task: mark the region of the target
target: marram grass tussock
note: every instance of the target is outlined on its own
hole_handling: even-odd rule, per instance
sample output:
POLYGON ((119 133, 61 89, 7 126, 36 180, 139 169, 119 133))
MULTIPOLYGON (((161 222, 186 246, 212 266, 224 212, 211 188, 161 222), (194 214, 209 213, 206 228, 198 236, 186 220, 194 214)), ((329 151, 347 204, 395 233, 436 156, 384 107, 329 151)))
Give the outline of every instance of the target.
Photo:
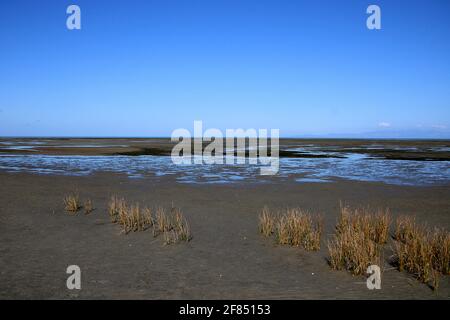
POLYGON ((120 225, 123 233, 127 234, 131 232, 144 231, 151 228, 154 236, 162 235, 165 244, 172 244, 182 242, 189 242, 192 238, 189 223, 179 208, 173 207, 168 210, 162 207, 158 207, 155 209, 148 207, 141 208, 138 203, 129 205, 124 198, 120 198, 116 196, 112 196, 108 206, 108 210, 111 222, 116 223, 120 225))
POLYGON ((388 241, 391 217, 388 209, 384 210, 379 209, 374 211, 367 208, 361 208, 353 209, 347 206, 340 205, 340 215, 335 229, 335 233, 332 239, 328 241, 327 245, 329 256, 329 263, 332 269, 339 270, 347 270, 354 275, 361 275, 365 274, 368 266, 373 264, 380 265, 382 260, 382 247, 388 241))
POLYGON ((259 231, 263 236, 268 237, 274 235, 277 243, 281 245, 285 245, 301 247, 309 251, 315 251, 320 249, 321 243, 321 237, 323 226, 321 216, 311 214, 299 208, 289 208, 273 214, 268 207, 264 207, 259 216, 259 231))
POLYGON ((407 216, 400 216, 396 221, 394 237, 396 241, 393 246, 394 254, 391 260, 392 264, 397 267, 399 271, 406 271, 414 275, 420 281, 429 285, 434 289, 438 289, 440 274, 446 275, 450 275, 450 233, 442 229, 438 228, 433 229, 418 225, 413 217, 407 216))
POLYGON ((68 212, 72 214, 73 214, 79 211, 81 208, 82 207, 79 199, 79 195, 75 193, 74 194, 70 194, 65 196, 63 200, 64 205, 64 209, 68 212))
POLYGON ((72 193, 67 195, 63 198, 64 207, 65 211, 69 212, 71 214, 75 214, 79 211, 83 209, 84 209, 84 213, 87 215, 91 213, 95 209, 93 205, 93 203, 91 199, 86 199, 83 203, 78 194, 79 193, 72 193))

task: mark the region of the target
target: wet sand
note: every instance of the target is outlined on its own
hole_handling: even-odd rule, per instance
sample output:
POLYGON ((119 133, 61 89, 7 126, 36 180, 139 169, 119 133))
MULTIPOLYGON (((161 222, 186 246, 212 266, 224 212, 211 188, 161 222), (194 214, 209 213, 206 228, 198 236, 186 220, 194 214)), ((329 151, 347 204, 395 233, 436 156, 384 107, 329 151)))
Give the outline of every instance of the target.
MULTIPOLYGON (((375 158, 395 160, 438 161, 450 161, 450 140, 396 140, 374 139, 279 139, 279 157, 284 158, 343 158, 343 153, 350 154, 363 154, 375 158)), ((35 154, 58 155, 123 155, 132 156, 147 155, 170 156, 172 149, 176 143, 167 138, 0 138, 0 154, 35 154)), ((268 153, 270 156, 270 140, 268 146, 268 153)), ((203 148, 207 146, 208 142, 203 142, 203 148)), ((224 150, 227 145, 224 141, 224 150)), ((193 154, 193 146, 191 152, 193 154)))
MULTIPOLYGON (((26 299, 33 298, 52 299, 91 298, 154 299, 232 299, 237 298, 290 299, 446 299, 450 297, 450 277, 442 277, 438 294, 414 279, 411 275, 394 270, 386 262, 382 280, 382 289, 370 291, 366 288, 365 277, 355 277, 344 271, 332 271, 327 264, 326 238, 332 233, 338 213, 340 199, 351 205, 369 205, 375 207, 389 207, 394 215, 413 214, 421 222, 450 229, 450 186, 430 187, 395 186, 378 183, 339 181, 331 183, 275 183, 259 184, 243 183, 207 185, 179 184, 170 175, 157 181, 146 179, 130 179, 124 175, 104 173, 81 177, 69 176, 48 176, 33 174, 0 172, 0 299, 26 299), (153 238, 151 231, 122 235, 118 226, 110 223, 106 207, 111 193, 152 206, 174 204, 182 208, 191 225, 193 237, 192 242, 165 246, 160 238, 153 238), (322 214, 326 220, 322 248, 319 252, 307 252, 299 248, 282 247, 260 236, 257 229, 258 212, 265 204, 274 207, 298 206, 322 214), (96 210, 89 215, 79 214, 72 216, 64 212, 62 200, 64 195, 78 189, 81 198, 91 198, 96 210), (82 273, 82 290, 69 291, 66 287, 66 267, 73 264, 80 266, 82 273)), ((389 258, 390 250, 386 245, 385 259, 389 258)))

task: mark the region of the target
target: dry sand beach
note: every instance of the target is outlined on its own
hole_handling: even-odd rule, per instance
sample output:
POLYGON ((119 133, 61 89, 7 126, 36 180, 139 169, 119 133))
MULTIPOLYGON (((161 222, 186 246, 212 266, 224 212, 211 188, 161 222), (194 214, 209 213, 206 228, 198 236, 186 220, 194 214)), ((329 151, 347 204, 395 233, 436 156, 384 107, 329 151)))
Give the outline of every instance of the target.
MULTIPOLYGON (((365 276, 352 276, 349 272, 332 270, 327 262, 328 254, 326 243, 333 233, 339 214, 339 200, 353 206, 369 206, 375 208, 389 208, 394 219, 401 214, 415 216, 420 224, 450 229, 450 187, 447 161, 427 161, 442 164, 441 172, 416 171, 426 177, 440 174, 442 178, 411 184, 407 179, 396 183, 319 176, 324 182, 301 181, 295 173, 276 178, 234 180, 225 175, 214 183, 182 179, 184 173, 176 171, 169 175, 138 176, 134 173, 109 170, 82 171, 77 157, 70 159, 79 166, 72 167, 58 162, 32 164, 20 158, 8 159, 37 151, 4 148, 0 170, 0 299, 31 298, 56 299, 62 298, 165 299, 246 298, 281 299, 448 299, 450 295, 450 276, 441 276, 438 290, 433 290, 406 272, 400 272, 389 263, 393 242, 390 238, 383 251, 382 290, 367 290, 365 276), (119 225, 111 223, 108 213, 108 202, 112 194, 150 206, 179 206, 190 225, 193 238, 190 242, 165 245, 160 237, 154 237, 150 231, 121 233, 119 225), (323 215, 324 227, 320 250, 310 252, 298 247, 280 246, 272 239, 261 236, 258 230, 258 215, 265 205, 274 208, 299 207, 323 215), (72 215, 64 211, 63 197, 76 191, 84 199, 91 199, 95 210, 87 215, 82 211, 72 215), (66 289, 66 267, 74 264, 80 266, 82 273, 82 289, 75 292, 66 289), (48 169, 47 164, 60 169, 56 172, 36 170, 37 166, 48 169)), ((77 149, 62 147, 57 149, 67 155, 105 154, 96 147, 80 147, 80 143, 104 144, 110 154, 120 152, 115 144, 130 145, 130 140, 117 141, 101 141, 70 141, 77 149)), ((439 152, 438 157, 448 157, 448 141, 428 143, 425 152, 439 152)), ((30 145, 29 141, 2 141, 4 146, 30 145)), ((417 154, 424 142, 406 142, 417 154)), ((53 148, 35 142, 40 150, 35 158, 53 148)), ((311 141, 286 141, 283 145, 309 145, 311 141)), ((411 161, 407 164, 419 166, 426 161, 411 161)), ((156 139, 151 148, 163 148, 156 139)), ((339 142, 327 141, 335 149, 339 142)), ((61 145, 62 141, 52 141, 48 143, 61 145)), ((126 157, 131 166, 133 157, 126 157)), ((304 161, 320 161, 315 158, 304 161)))

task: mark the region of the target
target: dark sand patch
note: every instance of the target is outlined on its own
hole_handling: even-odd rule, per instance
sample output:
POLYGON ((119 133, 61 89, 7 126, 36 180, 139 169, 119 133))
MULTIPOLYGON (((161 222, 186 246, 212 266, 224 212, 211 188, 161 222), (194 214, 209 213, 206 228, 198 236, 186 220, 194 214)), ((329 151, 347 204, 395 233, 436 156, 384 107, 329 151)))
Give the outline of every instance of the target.
MULTIPOLYGON (((328 139, 280 139, 280 148, 279 157, 284 158, 344 158, 348 154, 363 154, 369 157, 396 160, 435 161, 450 161, 450 141, 446 140, 386 140, 328 139)), ((1 138, 0 143, 0 154, 37 154, 60 155, 125 155, 136 156, 143 155, 170 156, 172 149, 176 143, 167 138, 49 138, 45 139, 29 138, 1 138), (18 146, 18 149, 11 148, 11 144, 18 146)), ((248 157, 250 153, 246 150, 244 155, 248 157)), ((202 143, 204 148, 209 143, 202 143)), ((193 146, 190 153, 194 152, 193 146)), ((270 155, 270 148, 267 153, 270 155)))

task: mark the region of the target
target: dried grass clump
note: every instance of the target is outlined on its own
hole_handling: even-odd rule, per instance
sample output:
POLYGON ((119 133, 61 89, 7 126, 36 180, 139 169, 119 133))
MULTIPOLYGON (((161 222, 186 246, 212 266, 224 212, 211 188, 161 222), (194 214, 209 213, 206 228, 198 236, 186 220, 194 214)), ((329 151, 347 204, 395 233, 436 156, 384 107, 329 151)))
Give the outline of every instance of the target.
POLYGON ((121 226, 124 233, 139 231, 143 231, 153 227, 153 235, 156 236, 163 234, 165 244, 171 244, 184 241, 188 243, 192 238, 189 225, 179 208, 172 207, 168 214, 163 207, 157 207, 154 214, 151 208, 145 207, 142 211, 138 203, 129 206, 124 199, 113 196, 109 203, 109 214, 113 223, 117 223, 121 226))
POLYGON ((415 221, 415 218, 410 216, 401 216, 396 219, 396 224, 394 236, 394 239, 398 241, 405 242, 421 236, 421 232, 422 232, 418 226, 415 221))
POLYGON ((82 207, 80 203, 79 196, 78 194, 72 194, 65 196, 63 200, 65 210, 71 213, 75 213, 79 211, 81 208, 82 207))
POLYGON ((297 208, 291 208, 283 211, 276 215, 271 213, 267 207, 264 207, 259 217, 259 230, 264 236, 268 237, 275 233, 276 242, 282 245, 299 246, 309 251, 315 251, 320 249, 322 229, 322 220, 320 216, 314 216, 297 208))
POLYGON ((154 230, 154 234, 156 235, 160 233, 169 232, 172 228, 172 221, 171 217, 167 214, 166 213, 165 209, 159 206, 156 210, 155 226, 154 230))
POLYGON ((433 289, 437 289, 439 284, 439 273, 446 275, 450 275, 450 234, 444 230, 436 228, 432 230, 425 227, 421 227, 417 225, 414 218, 404 216, 397 218, 394 239, 397 240, 394 246, 394 254, 392 262, 400 271, 406 271, 414 275, 419 281, 429 284, 433 289))
POLYGON ((129 206, 125 203, 125 204, 121 205, 119 211, 118 222, 122 227, 124 233, 126 234, 132 231, 134 232, 139 231, 143 231, 147 229, 152 226, 153 220, 151 212, 147 207, 142 213, 139 204, 136 204, 129 206))
POLYGON ((354 275, 360 275, 365 274, 368 266, 374 264, 380 265, 381 259, 381 253, 382 245, 387 242, 389 234, 389 229, 391 218, 388 210, 379 210, 373 213, 368 209, 352 209, 346 206, 341 205, 340 212, 340 216, 336 226, 336 233, 331 241, 328 242, 329 260, 330 266, 336 270, 348 270, 354 275))
POLYGON ((172 208, 173 220, 173 229, 177 235, 177 242, 179 241, 183 241, 187 242, 191 240, 190 226, 189 225, 187 221, 182 214, 180 209, 178 208, 172 208))
POLYGON ((394 245, 394 264, 398 267, 399 271, 407 271, 415 275, 417 279, 425 283, 433 280, 433 253, 431 245, 424 233, 422 236, 410 239, 406 242, 396 242, 394 245))
POLYGON ((328 242, 329 262, 332 269, 339 270, 348 270, 354 275, 360 275, 365 274, 366 270, 369 265, 375 264, 379 265, 381 260, 380 257, 381 247, 374 241, 367 237, 364 231, 356 229, 348 225, 347 227, 342 229, 335 235, 334 239, 328 242))
POLYGON ((272 214, 267 206, 265 206, 262 210, 262 211, 259 217, 259 230, 262 235, 266 237, 270 237, 273 233, 274 232, 275 224, 276 217, 272 214))
POLYGON ((375 212, 373 214, 369 208, 357 209, 351 209, 350 207, 341 205, 340 210, 340 217, 336 226, 336 232, 338 233, 345 232, 348 227, 363 233, 365 237, 373 241, 378 244, 384 244, 388 241, 391 217, 388 209, 384 210, 379 209, 375 212))
POLYGON ((84 211, 86 215, 91 213, 94 209, 92 202, 89 198, 88 200, 85 201, 83 206, 84 210, 84 211))
POLYGON ((433 254, 434 259, 433 260, 433 268, 445 275, 450 275, 450 233, 445 231, 446 230, 435 228, 431 236, 431 243, 433 254))
POLYGON ((175 207, 171 207, 170 213, 166 213, 165 209, 159 206, 156 211, 156 216, 154 229, 153 231, 155 236, 162 233, 164 236, 164 244, 173 244, 179 242, 189 242, 192 238, 190 231, 190 227, 187 221, 184 217, 180 209, 175 207))
POLYGON ((112 196, 108 205, 108 210, 110 218, 112 223, 117 223, 119 220, 120 212, 122 212, 126 206, 125 200, 123 198, 119 198, 116 196, 112 196))

